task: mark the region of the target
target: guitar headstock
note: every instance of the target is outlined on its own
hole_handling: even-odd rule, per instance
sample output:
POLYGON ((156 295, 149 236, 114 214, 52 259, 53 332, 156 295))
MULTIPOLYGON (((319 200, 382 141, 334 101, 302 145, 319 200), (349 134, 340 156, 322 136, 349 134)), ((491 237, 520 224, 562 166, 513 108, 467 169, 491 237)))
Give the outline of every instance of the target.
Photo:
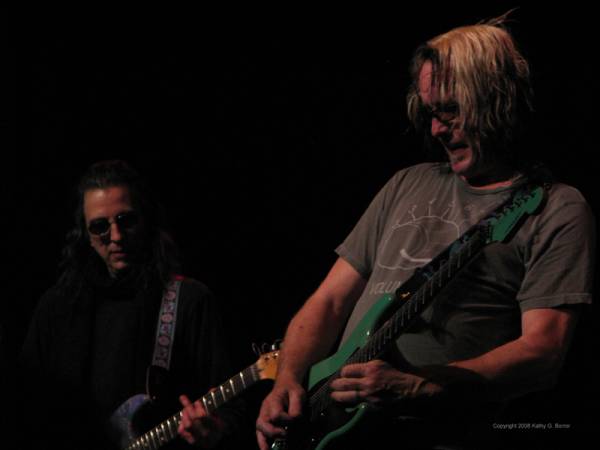
POLYGON ((536 187, 526 192, 519 192, 511 204, 505 208, 495 217, 490 220, 489 225, 490 229, 487 238, 487 243, 504 241, 515 229, 517 224, 527 215, 535 214, 543 204, 545 197, 545 189, 542 187, 536 187))
POLYGON ((259 378, 262 380, 271 379, 269 380, 274 380, 277 374, 279 354, 279 350, 274 350, 269 352, 268 352, 261 355, 255 364, 258 370, 259 378))

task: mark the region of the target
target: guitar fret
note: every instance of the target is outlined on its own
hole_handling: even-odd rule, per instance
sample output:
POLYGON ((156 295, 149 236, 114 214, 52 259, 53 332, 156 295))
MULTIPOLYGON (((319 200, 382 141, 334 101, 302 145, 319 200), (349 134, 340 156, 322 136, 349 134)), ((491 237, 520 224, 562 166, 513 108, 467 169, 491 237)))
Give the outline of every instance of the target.
POLYGON ((245 388, 245 386, 243 382, 243 374, 240 372, 234 381, 238 389, 238 391, 243 391, 245 388))
POLYGON ((244 377, 244 375, 243 371, 239 373, 241 374, 240 375, 241 379, 244 389, 247 387, 246 384, 244 377))
POLYGON ((217 399, 216 405, 214 406, 218 407, 223 404, 226 400, 225 396, 223 395, 224 393, 222 386, 222 385, 218 387, 220 388, 214 390, 215 395, 217 399))
POLYGON ((234 379, 230 379, 229 382, 234 396, 237 395, 237 394, 233 380, 234 379))
POLYGON ((169 440, 167 432, 165 429, 165 425, 164 422, 160 424, 161 433, 162 431, 161 443, 164 443, 168 441, 169 440))
MULTIPOLYGON (((217 401, 215 394, 216 391, 211 391, 210 394, 212 398, 212 406, 214 407, 213 409, 217 407, 218 404, 217 401)), ((212 412, 211 410, 210 412, 212 412)), ((210 405, 210 402, 209 403, 210 405)))
POLYGON ((176 415, 171 417, 168 422, 172 438, 173 440, 177 435, 177 430, 182 416, 182 412, 181 412, 176 415))
POLYGON ((162 430, 165 442, 167 442, 173 439, 172 431, 170 426, 169 423, 170 418, 160 424, 162 430))
POLYGON ((153 450, 158 448, 160 443, 156 434, 155 430, 151 430, 150 433, 151 439, 152 437, 153 450))
POLYGON ((223 402, 225 402, 227 399, 227 391, 225 390, 223 385, 220 385, 220 388, 221 394, 223 398, 223 402))
POLYGON ((204 408, 207 412, 209 411, 209 407, 208 405, 210 404, 210 400, 207 402, 206 396, 203 396, 202 399, 202 403, 203 401, 204 408))
POLYGON ((158 448, 162 445, 163 439, 160 428, 155 428, 154 430, 157 447, 158 448))
POLYGON ((258 381, 259 379, 259 375, 258 371, 256 367, 252 367, 248 369, 249 374, 250 373, 253 383, 258 381))

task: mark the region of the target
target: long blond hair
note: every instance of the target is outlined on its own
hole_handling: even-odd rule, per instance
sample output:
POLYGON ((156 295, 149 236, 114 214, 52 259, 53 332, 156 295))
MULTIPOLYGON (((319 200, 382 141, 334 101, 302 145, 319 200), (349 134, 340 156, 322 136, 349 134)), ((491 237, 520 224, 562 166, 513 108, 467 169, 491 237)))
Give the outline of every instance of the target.
POLYGON ((510 12, 502 16, 476 25, 459 27, 433 38, 415 52, 411 65, 412 84, 407 95, 408 117, 418 130, 429 126, 423 113, 423 107, 418 90, 418 76, 424 61, 431 61, 433 68, 433 81, 438 86, 441 102, 453 102, 459 107, 459 125, 482 142, 493 142, 495 146, 510 151, 513 143, 520 133, 520 128, 525 115, 532 110, 529 65, 518 49, 513 38, 504 26, 506 17, 510 12))

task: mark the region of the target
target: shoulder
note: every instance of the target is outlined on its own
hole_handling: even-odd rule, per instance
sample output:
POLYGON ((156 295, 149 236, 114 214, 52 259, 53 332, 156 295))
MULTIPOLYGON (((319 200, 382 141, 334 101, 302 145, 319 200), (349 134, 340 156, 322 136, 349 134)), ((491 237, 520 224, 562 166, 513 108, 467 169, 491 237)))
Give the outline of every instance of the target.
POLYGON ((69 303, 66 296, 57 286, 53 286, 45 291, 41 296, 36 306, 36 313, 56 313, 66 309, 70 302, 69 303))
POLYGON ((562 204, 569 203, 567 204, 575 203, 583 205, 587 205, 587 201, 582 194, 578 189, 572 186, 566 184, 560 183, 556 183, 551 186, 549 191, 549 195, 548 200, 549 204, 562 204))
POLYGON ((580 191, 576 187, 561 183, 555 183, 549 190, 546 204, 542 212, 542 217, 550 218, 551 217, 561 217, 563 221, 569 221, 573 220, 580 221, 594 221, 594 215, 590 206, 580 191))
POLYGON ((406 195, 413 196, 423 195, 436 190, 442 190, 446 191, 450 189, 450 184, 455 182, 456 178, 453 172, 449 170, 448 164, 442 163, 422 163, 401 169, 394 174, 382 190, 386 196, 393 198, 406 195))
POLYGON ((178 274, 177 278, 181 283, 181 294, 185 293, 193 296, 197 296, 201 297, 206 296, 212 296, 212 293, 208 287, 203 283, 193 278, 179 275, 178 274))
POLYGON ((578 249, 585 245, 591 245, 596 235, 594 214, 590 206, 580 191, 572 186, 560 183, 555 183, 548 189, 545 203, 540 211, 531 217, 523 228, 522 236, 528 235, 534 242, 554 241, 576 245, 578 249))
POLYGON ((201 309, 211 308, 216 302, 215 298, 211 290, 203 283, 193 278, 188 277, 178 276, 177 279, 181 282, 179 294, 180 306, 184 309, 191 310, 200 308, 201 309))
POLYGON ((70 300, 57 286, 53 286, 44 292, 39 299, 34 308, 31 321, 39 326, 59 326, 64 323, 65 319, 71 316, 74 309, 75 302, 70 300))
POLYGON ((419 179, 452 179, 452 174, 447 163, 422 163, 404 168, 400 170, 393 176, 391 180, 399 181, 419 179))

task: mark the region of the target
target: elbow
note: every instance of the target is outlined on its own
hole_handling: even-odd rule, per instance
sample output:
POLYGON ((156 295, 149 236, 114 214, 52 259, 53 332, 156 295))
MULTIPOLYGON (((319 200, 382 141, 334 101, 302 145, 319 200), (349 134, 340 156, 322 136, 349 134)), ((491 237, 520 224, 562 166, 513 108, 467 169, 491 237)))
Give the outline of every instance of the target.
POLYGON ((535 369, 532 374, 533 378, 537 380, 539 390, 552 388, 556 386, 564 362, 566 350, 560 346, 533 346, 530 350, 531 359, 533 363, 532 365, 535 369))

